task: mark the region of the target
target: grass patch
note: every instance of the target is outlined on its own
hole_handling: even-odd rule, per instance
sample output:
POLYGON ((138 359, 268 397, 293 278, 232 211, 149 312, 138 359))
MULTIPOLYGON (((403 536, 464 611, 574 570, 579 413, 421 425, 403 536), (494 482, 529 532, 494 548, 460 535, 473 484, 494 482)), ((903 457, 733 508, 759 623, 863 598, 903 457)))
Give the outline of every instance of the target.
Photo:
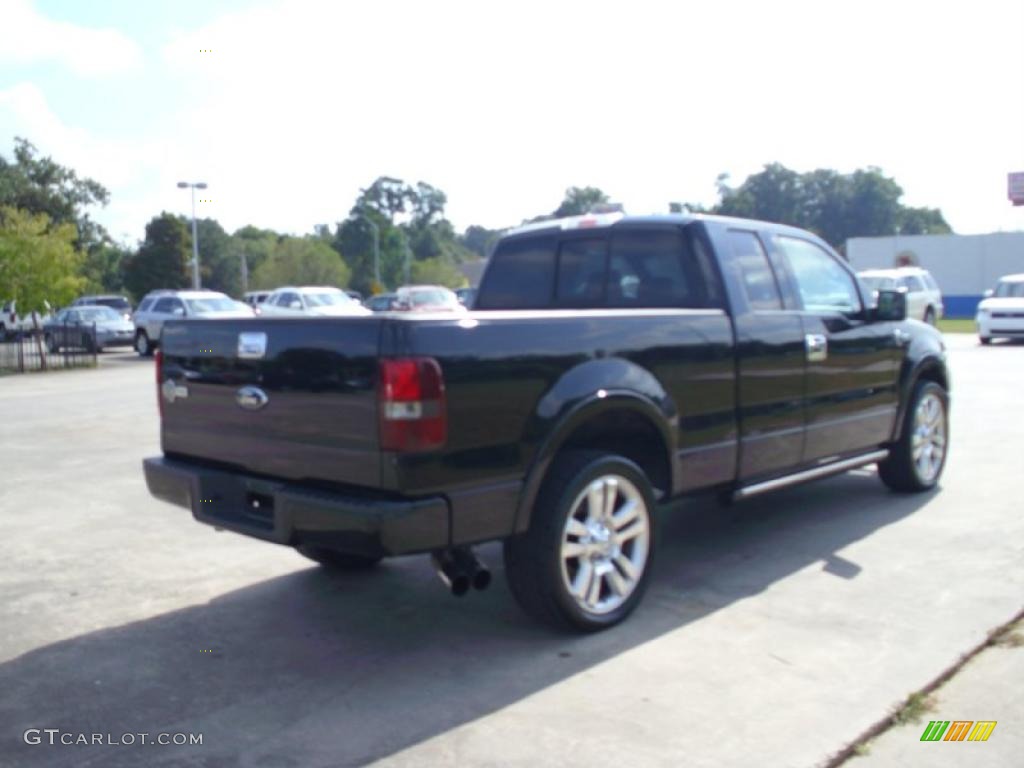
POLYGON ((938 329, 944 333, 976 333, 977 327, 973 319, 963 318, 952 319, 948 318, 938 320, 937 325, 938 329))
POLYGON ((902 708, 894 715, 893 720, 897 724, 918 723, 926 713, 933 711, 935 707, 935 703, 933 699, 930 695, 920 692, 915 692, 909 696, 902 708))

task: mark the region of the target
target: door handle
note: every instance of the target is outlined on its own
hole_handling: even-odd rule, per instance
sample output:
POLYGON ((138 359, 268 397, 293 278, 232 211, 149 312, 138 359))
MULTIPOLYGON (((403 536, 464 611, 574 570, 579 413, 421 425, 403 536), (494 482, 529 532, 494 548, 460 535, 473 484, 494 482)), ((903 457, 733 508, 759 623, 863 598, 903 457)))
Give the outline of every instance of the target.
POLYGON ((827 336, 820 334, 805 334, 805 341, 806 359, 810 362, 823 361, 827 359, 827 349, 828 351, 827 336))

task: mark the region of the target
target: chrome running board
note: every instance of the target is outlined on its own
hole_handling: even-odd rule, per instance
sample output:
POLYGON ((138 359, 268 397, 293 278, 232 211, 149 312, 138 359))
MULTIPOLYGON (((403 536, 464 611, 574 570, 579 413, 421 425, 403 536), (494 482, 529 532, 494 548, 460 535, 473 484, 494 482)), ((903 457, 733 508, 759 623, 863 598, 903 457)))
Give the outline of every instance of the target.
POLYGON ((868 464, 877 462, 886 458, 889 454, 889 450, 878 450, 869 453, 856 456, 832 463, 826 464, 785 476, 742 487, 736 490, 733 494, 733 500, 739 500, 773 490, 840 473, 868 464))

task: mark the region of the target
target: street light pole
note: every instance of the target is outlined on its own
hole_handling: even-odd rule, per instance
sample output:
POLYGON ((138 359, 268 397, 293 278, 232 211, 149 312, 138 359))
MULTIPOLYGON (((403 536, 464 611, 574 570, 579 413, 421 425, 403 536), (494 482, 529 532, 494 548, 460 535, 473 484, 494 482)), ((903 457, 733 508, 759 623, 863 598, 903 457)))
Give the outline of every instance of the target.
POLYGON ((379 249, 379 227, 373 220, 368 217, 364 216, 364 219, 372 229, 373 233, 374 259, 374 273, 375 289, 379 288, 380 284, 379 249))
POLYGON ((191 188, 192 216, 192 234, 193 256, 192 264, 193 290, 199 290, 201 286, 199 267, 198 237, 195 210, 195 189, 206 189, 208 185, 204 182, 178 182, 178 188, 191 188))

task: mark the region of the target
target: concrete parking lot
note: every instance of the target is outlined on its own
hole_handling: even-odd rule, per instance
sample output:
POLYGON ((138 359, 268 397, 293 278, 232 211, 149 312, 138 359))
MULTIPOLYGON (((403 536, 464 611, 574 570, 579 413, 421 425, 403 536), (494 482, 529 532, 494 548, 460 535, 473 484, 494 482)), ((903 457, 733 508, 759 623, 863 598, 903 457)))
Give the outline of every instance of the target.
MULTIPOLYGON (((196 525, 185 511, 156 502, 146 492, 139 461, 159 451, 152 363, 127 354, 103 354, 99 370, 0 378, 0 766, 339 766, 381 761, 384 765, 812 766, 824 763, 1020 611, 1024 603, 1024 516, 1020 497, 1024 345, 977 346, 975 336, 948 336, 953 377, 952 445, 941 491, 919 496, 893 496, 868 469, 727 508, 698 499, 662 515, 660 555, 645 603, 624 626, 592 637, 558 635, 536 626, 520 613, 500 577, 490 591, 455 601, 440 585, 425 558, 395 559, 369 575, 331 576, 289 550, 196 525), (25 744, 22 734, 31 727, 77 734, 202 733, 201 746, 25 744)), ((935 712, 944 719, 991 718, 1001 722, 990 743, 973 745, 980 765, 1002 732, 1024 729, 1024 712, 935 712)), ((500 551, 492 545, 481 551, 500 576, 500 551)), ((942 765, 935 752, 921 751, 921 765, 942 765)))

